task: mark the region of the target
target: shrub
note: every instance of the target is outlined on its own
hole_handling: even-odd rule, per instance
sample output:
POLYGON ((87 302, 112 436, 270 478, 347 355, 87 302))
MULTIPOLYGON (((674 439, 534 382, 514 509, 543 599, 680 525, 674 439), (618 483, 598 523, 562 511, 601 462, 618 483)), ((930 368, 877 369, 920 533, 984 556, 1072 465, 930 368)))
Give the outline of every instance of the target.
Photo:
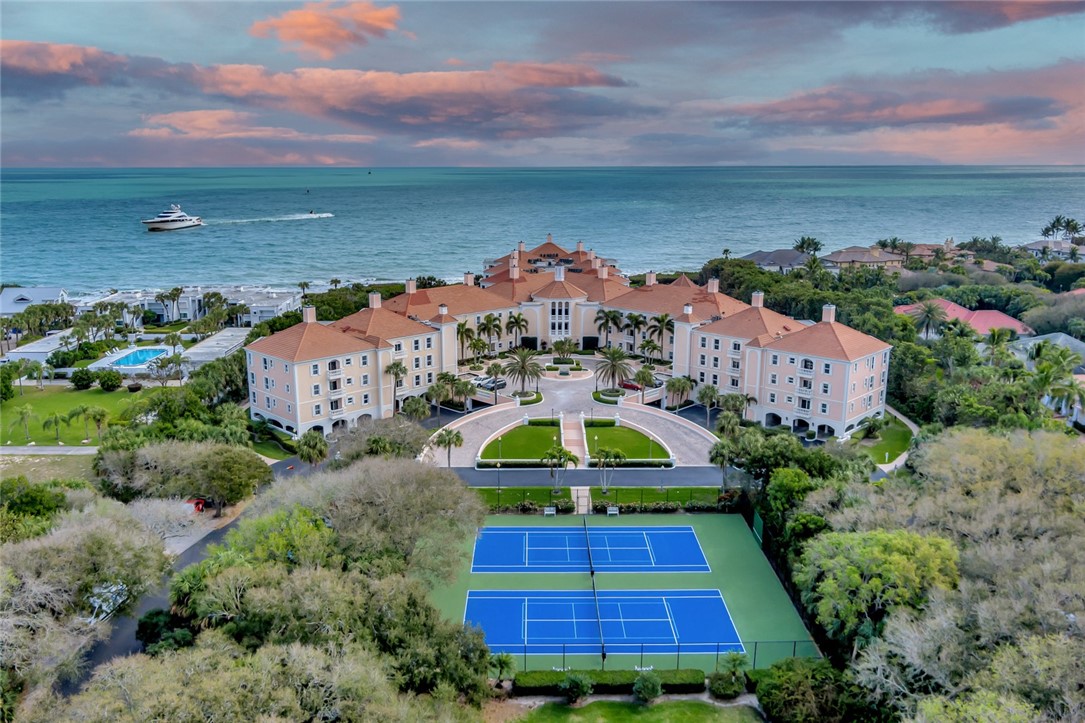
POLYGON ((585 427, 615 427, 615 419, 587 419, 583 421, 585 427))
POLYGON ((671 694, 702 693, 705 689, 705 672, 698 669, 659 670, 663 692, 671 694))
POLYGON ((528 419, 528 426, 559 426, 559 423, 557 419, 545 418, 540 418, 536 419, 528 419))
POLYGON ((71 375, 71 381, 74 387, 78 390, 87 390, 94 384, 97 379, 97 373, 89 369, 84 368, 73 371, 71 375))
POLYGON ((659 697, 662 693, 662 684, 659 675, 650 671, 646 671, 639 674, 633 686, 633 690, 635 698, 642 702, 647 703, 659 697))
POLYGON ((593 681, 587 673, 569 672, 559 686, 561 692, 565 696, 569 703, 574 703, 592 694, 593 690, 593 681))
POLYGON ((843 672, 836 669, 825 659, 790 658, 775 662, 757 684, 758 699, 765 713, 770 720, 786 723, 828 722, 872 719, 868 703, 856 685, 848 680, 843 672))
MULTIPOLYGON (((563 694, 562 684, 568 676, 565 672, 555 671, 525 671, 517 673, 513 683, 513 695, 520 696, 546 695, 550 696, 563 694)), ((577 674, 587 676, 592 683, 593 692, 599 694, 632 694, 639 674, 631 670, 609 670, 607 671, 569 671, 569 674, 577 674)), ((659 679, 662 693, 699 693, 705 690, 705 675, 703 671, 695 669, 682 669, 678 670, 662 670, 655 673, 659 679)))
POLYGON ((733 675, 731 673, 717 672, 711 675, 709 679, 709 690, 713 697, 719 699, 728 700, 733 699, 744 692, 746 684, 745 676, 733 675))
POLYGON ((111 392, 120 388, 123 381, 121 374, 115 370, 105 370, 98 373, 98 381, 99 385, 103 391, 111 392))
POLYGON ((544 370, 548 372, 552 372, 559 371, 559 367, 552 365, 545 365, 544 370))

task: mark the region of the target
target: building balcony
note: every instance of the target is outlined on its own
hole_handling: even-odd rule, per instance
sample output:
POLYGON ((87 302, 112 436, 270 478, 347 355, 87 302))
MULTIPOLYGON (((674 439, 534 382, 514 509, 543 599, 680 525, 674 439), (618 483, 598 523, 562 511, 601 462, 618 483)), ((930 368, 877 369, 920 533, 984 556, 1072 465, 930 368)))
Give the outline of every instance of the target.
POLYGON ((330 409, 329 414, 332 419, 342 418, 346 412, 344 408, 341 407, 337 409, 330 409))
POLYGON ((797 406, 794 410, 794 415, 799 418, 808 419, 812 416, 813 410, 808 408, 804 409, 797 406))
POLYGON ((811 378, 815 375, 815 371, 812 367, 808 369, 804 368, 800 365, 797 370, 797 375, 801 377, 811 378))
POLYGON ((341 398, 345 395, 345 390, 341 387, 338 389, 330 389, 327 396, 331 399, 336 399, 341 398))
POLYGON ((334 378, 341 378, 343 375, 343 371, 342 367, 337 369, 330 369, 326 372, 329 379, 334 378))
POLYGON ((812 397, 814 391, 812 387, 807 387, 797 386, 795 390, 796 394, 803 397, 812 397))
POLYGON ((741 355, 741 350, 736 350, 732 348, 728 348, 727 355, 733 358, 739 358, 741 355))

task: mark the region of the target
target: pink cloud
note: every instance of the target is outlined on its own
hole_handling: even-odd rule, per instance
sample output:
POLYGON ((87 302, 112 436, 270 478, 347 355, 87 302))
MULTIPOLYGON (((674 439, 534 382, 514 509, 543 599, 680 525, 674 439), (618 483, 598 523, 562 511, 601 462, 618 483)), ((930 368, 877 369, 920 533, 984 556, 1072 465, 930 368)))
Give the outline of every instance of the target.
POLYGON ((483 144, 479 141, 454 138, 435 138, 418 141, 412 145, 416 148, 439 148, 455 150, 474 150, 482 148, 483 144))
POLYGON ((467 64, 464 60, 458 58, 452 57, 444 61, 444 64, 451 67, 461 67, 467 64))
POLYGON ((250 35, 263 38, 274 36, 301 54, 326 59, 330 59, 352 47, 366 45, 372 38, 385 38, 389 32, 396 30, 400 17, 398 6, 378 7, 367 1, 337 5, 328 0, 324 2, 309 3, 300 9, 288 11, 277 17, 255 22, 250 28, 250 35))
POLYGON ((289 128, 251 125, 250 121, 255 114, 228 110, 197 110, 147 116, 143 121, 154 127, 135 129, 127 134, 132 137, 153 138, 181 138, 197 140, 222 139, 252 139, 286 141, 311 141, 345 143, 371 143, 377 140, 376 136, 353 134, 321 134, 305 133, 289 128))

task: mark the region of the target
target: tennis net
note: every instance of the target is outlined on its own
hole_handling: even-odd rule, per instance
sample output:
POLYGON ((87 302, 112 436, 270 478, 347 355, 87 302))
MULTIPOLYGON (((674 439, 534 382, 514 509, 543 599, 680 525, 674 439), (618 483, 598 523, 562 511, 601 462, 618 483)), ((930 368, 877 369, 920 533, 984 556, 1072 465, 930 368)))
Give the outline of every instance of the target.
POLYGON ((605 641, 603 635, 603 629, 599 599, 595 578, 595 572, 592 557, 589 531, 586 516, 583 520, 583 524, 585 535, 590 578, 597 615, 597 620, 599 629, 601 660, 606 661, 606 654, 605 641))

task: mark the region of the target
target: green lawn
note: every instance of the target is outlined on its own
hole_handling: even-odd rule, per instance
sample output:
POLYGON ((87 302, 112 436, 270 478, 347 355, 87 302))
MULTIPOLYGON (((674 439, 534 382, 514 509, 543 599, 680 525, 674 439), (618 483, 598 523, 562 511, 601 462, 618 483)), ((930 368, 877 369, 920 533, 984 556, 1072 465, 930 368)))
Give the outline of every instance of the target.
POLYGON ((529 426, 525 425, 516 427, 502 435, 500 441, 495 439, 482 451, 481 458, 487 460, 540 460, 555 443, 555 438, 560 445, 561 437, 560 427, 555 426, 529 426))
POLYGON ((165 326, 145 326, 142 331, 144 333, 160 333, 164 334, 174 332, 179 332, 183 330, 187 327, 189 322, 185 321, 178 321, 165 326))
POLYGON ((590 492, 593 502, 600 500, 615 504, 630 503, 644 504, 658 502, 673 502, 685 503, 689 501, 696 501, 714 503, 718 502, 719 492, 719 487, 665 487, 662 491, 657 487, 610 487, 607 495, 603 495, 600 487, 591 487, 590 492))
MULTIPOLYGON (((55 411, 64 416, 74 407, 82 405, 104 407, 115 417, 123 410, 126 402, 147 394, 147 390, 132 394, 124 386, 113 392, 105 392, 97 387, 81 391, 58 385, 46 385, 44 391, 24 381, 21 396, 17 384, 15 398, 3 402, 0 406, 0 414, 3 420, 2 438, 5 445, 9 440, 12 444, 21 445, 27 442, 24 430, 18 421, 16 409, 29 404, 33 409, 33 415, 29 422, 30 439, 39 445, 56 445, 56 429, 43 430, 43 422, 55 411)), ((60 426, 60 441, 67 445, 79 445, 84 437, 84 426, 82 420, 73 420, 70 427, 62 422, 60 426)), ((97 440, 95 425, 89 423, 91 444, 96 444, 97 440)))
POLYGON ((482 488, 475 489, 485 504, 490 508, 517 504, 531 500, 541 507, 550 506, 558 499, 571 499, 568 488, 561 489, 557 494, 553 494, 552 486, 542 487, 482 488))
POLYGON ((698 701, 674 701, 662 702, 646 706, 641 704, 610 701, 599 701, 574 709, 567 705, 558 703, 547 703, 537 708, 520 720, 526 723, 566 722, 571 723, 604 723, 612 721, 638 721, 642 723, 759 723, 762 719, 754 709, 746 706, 737 706, 722 708, 698 701))
POLYGON ((883 464, 894 459, 907 450, 911 442, 912 436, 907 427, 896 416, 888 415, 889 423, 880 433, 878 440, 864 440, 856 442, 873 460, 877 464, 883 464))
POLYGON ((92 468, 94 455, 47 455, 43 456, 25 455, 0 455, 0 478, 24 476, 31 482, 46 482, 56 479, 83 479, 91 482, 95 477, 92 468))
POLYGON ((621 449, 629 460, 652 459, 658 460, 669 458, 669 454, 663 447, 639 431, 626 427, 586 427, 585 431, 588 450, 590 454, 599 447, 621 449))
POLYGON ((294 455, 292 453, 283 449, 273 441, 269 440, 264 440, 259 442, 253 443, 253 449, 256 453, 273 459, 280 460, 286 459, 294 455))

